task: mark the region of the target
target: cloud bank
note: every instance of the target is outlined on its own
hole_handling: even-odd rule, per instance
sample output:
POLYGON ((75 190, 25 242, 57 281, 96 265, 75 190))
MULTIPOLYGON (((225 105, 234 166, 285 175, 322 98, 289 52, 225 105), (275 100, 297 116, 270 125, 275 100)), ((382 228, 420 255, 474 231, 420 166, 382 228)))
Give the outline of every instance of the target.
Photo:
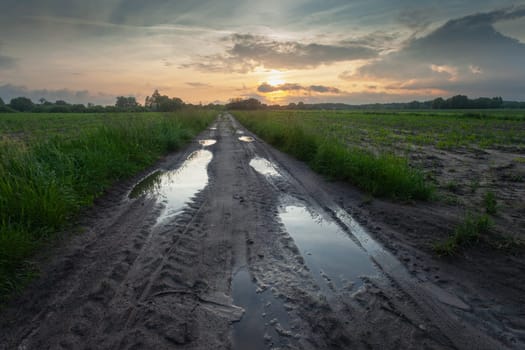
POLYGON ((59 89, 55 90, 45 89, 29 89, 23 86, 19 86, 8 84, 0 85, 0 96, 6 104, 13 98, 22 96, 30 98, 33 102, 37 103, 40 98, 43 98, 49 101, 63 100, 73 104, 83 104, 92 103, 106 105, 113 105, 117 97, 112 95, 103 93, 92 93, 87 90, 79 91, 75 91, 67 89, 59 89))
POLYGON ((336 62, 373 58, 379 53, 375 50, 360 43, 344 42, 336 45, 315 43, 303 43, 295 41, 277 41, 261 35, 243 34, 233 34, 227 39, 233 45, 223 54, 213 55, 202 57, 201 62, 185 64, 184 67, 193 67, 201 70, 215 72, 230 72, 247 73, 258 67, 263 67, 267 69, 287 70, 292 69, 312 69, 322 65, 329 65, 336 62))
POLYGON ((388 88, 411 90, 436 89, 452 93, 467 93, 475 95, 487 95, 502 94, 509 97, 522 98, 525 85, 525 71, 523 64, 525 60, 525 44, 515 39, 503 35, 494 28, 493 23, 525 17, 525 6, 472 15, 449 21, 426 36, 412 40, 400 50, 382 57, 363 66, 355 72, 344 72, 339 76, 345 80, 364 79, 382 81, 392 81, 388 88))
POLYGON ((257 87, 257 91, 261 93, 268 93, 280 91, 302 91, 318 93, 340 94, 344 92, 339 89, 334 87, 325 86, 321 85, 316 85, 304 86, 299 84, 293 83, 289 83, 277 85, 271 85, 267 83, 263 83, 257 87))

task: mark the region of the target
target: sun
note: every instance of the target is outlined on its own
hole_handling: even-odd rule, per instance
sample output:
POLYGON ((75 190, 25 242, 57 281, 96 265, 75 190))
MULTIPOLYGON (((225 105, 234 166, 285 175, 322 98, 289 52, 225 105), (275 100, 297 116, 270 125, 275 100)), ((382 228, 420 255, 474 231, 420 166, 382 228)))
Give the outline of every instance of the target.
POLYGON ((270 77, 267 81, 269 85, 276 86, 284 84, 285 82, 282 78, 278 77, 270 77))
POLYGON ((285 80, 284 80, 281 72, 276 70, 272 70, 271 73, 271 74, 267 79, 267 83, 272 86, 276 86, 280 85, 285 84, 285 80))

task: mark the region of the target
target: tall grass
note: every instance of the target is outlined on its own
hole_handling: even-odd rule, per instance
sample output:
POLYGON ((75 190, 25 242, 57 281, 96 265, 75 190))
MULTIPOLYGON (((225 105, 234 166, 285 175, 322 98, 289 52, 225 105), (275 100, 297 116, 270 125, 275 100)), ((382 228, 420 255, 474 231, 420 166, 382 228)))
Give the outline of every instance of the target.
POLYGON ((425 175, 417 169, 411 168, 405 158, 388 153, 375 154, 367 150, 353 146, 349 146, 337 139, 322 133, 316 133, 303 127, 301 118, 290 116, 283 118, 276 117, 270 113, 235 112, 235 116, 248 128, 271 144, 301 160, 306 162, 315 170, 334 179, 347 181, 370 193, 375 196, 386 197, 404 200, 411 199, 429 199, 433 193, 433 188, 425 182, 425 175))
POLYGON ((0 302, 7 296, 20 289, 32 274, 27 261, 39 247, 61 229, 82 208, 91 205, 94 199, 115 182, 130 176, 150 165, 162 155, 176 149, 188 141, 210 123, 214 112, 184 113, 120 119, 90 128, 86 131, 76 130, 74 136, 55 134, 49 137, 40 137, 24 143, 19 141, 5 141, 0 144, 0 302))

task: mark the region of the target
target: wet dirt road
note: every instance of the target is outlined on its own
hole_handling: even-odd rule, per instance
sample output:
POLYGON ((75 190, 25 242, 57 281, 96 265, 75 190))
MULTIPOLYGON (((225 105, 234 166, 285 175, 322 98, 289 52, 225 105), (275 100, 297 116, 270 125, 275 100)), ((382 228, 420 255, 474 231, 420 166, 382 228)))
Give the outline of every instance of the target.
POLYGON ((0 349, 264 349, 279 348, 302 349, 441 349, 456 348, 497 349, 506 347, 488 334, 479 320, 469 320, 470 305, 421 277, 411 276, 397 260, 370 237, 364 229, 339 207, 323 188, 323 180, 306 168, 257 139, 228 114, 224 114, 186 150, 170 156, 135 184, 123 184, 104 197, 81 223, 85 232, 69 240, 45 266, 41 277, 0 316, 0 349))

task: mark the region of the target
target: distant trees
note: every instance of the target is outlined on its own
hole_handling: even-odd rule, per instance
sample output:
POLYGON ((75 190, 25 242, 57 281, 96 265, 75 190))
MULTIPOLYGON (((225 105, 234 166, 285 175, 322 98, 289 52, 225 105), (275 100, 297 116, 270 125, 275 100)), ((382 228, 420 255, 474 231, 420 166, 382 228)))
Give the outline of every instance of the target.
POLYGON ((504 107, 504 102, 502 97, 497 97, 489 98, 483 97, 475 99, 470 99, 464 95, 456 95, 452 97, 445 100, 442 98, 438 98, 432 101, 431 107, 434 109, 495 109, 504 107))
POLYGON ((130 97, 119 96, 116 100, 115 106, 117 109, 126 110, 135 110, 138 106, 139 108, 139 103, 137 102, 135 97, 129 96, 130 97))
POLYGON ((4 102, 0 97, 0 113, 4 113, 13 112, 13 110, 7 106, 6 106, 4 102))
POLYGON ((154 111, 168 112, 180 110, 184 106, 184 102, 179 98, 176 97, 172 98, 166 95, 161 95, 158 90, 155 90, 151 96, 146 97, 145 102, 145 108, 154 111))
POLYGON ((227 109, 236 110, 254 110, 263 109, 267 107, 268 106, 264 105, 258 100, 254 98, 244 99, 238 98, 234 98, 236 99, 230 99, 230 101, 226 106, 227 109))
POLYGON ((165 95, 161 95, 156 89, 152 95, 147 97, 145 106, 141 106, 133 96, 118 96, 114 106, 104 106, 88 103, 87 106, 83 104, 71 104, 63 100, 58 100, 53 103, 42 97, 38 100, 39 104, 34 104, 29 98, 23 97, 13 98, 9 105, 5 105, 3 100, 0 97, 0 112, 23 112, 46 113, 91 113, 134 112, 140 112, 153 111, 170 112, 179 110, 186 106, 190 108, 196 108, 217 109, 222 106, 211 104, 204 106, 200 105, 186 105, 181 98, 171 98, 165 95))
POLYGON ((380 103, 360 105, 352 105, 341 103, 321 103, 309 104, 301 101, 296 103, 292 102, 286 105, 265 105, 255 98, 232 98, 226 106, 218 104, 198 105, 187 104, 177 97, 172 98, 166 95, 162 95, 156 89, 151 96, 146 97, 144 106, 141 106, 133 96, 118 96, 114 105, 110 106, 103 106, 90 103, 86 105, 80 104, 71 104, 63 100, 51 102, 41 97, 36 105, 27 97, 19 97, 13 98, 8 105, 0 98, 0 113, 13 112, 56 113, 102 113, 125 112, 144 112, 148 111, 171 112, 186 108, 190 108, 244 110, 256 110, 269 109, 276 110, 285 109, 308 110, 340 110, 361 109, 370 110, 385 109, 392 110, 415 109, 489 109, 505 108, 510 109, 525 109, 525 102, 505 101, 501 97, 469 99, 466 95, 456 95, 446 99, 440 97, 433 100, 423 101, 414 101, 406 103, 380 103))
POLYGON ((16 97, 18 98, 13 98, 10 102, 9 107, 13 109, 14 110, 22 112, 27 112, 31 111, 34 107, 34 103, 28 98, 24 97, 16 97))

